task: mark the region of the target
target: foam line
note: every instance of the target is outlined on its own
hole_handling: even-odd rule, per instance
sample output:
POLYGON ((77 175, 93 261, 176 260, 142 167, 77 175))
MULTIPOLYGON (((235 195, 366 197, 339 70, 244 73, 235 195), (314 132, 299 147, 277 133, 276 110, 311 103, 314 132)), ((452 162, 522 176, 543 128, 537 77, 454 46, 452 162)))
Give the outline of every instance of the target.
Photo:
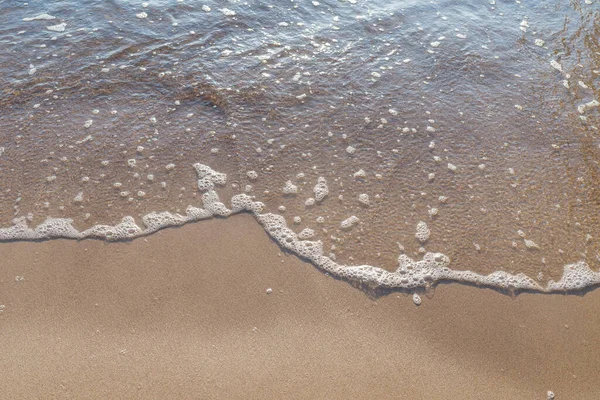
MULTIPOLYGON (((452 270, 449 257, 441 253, 426 252, 420 260, 414 260, 404 254, 399 255, 397 270, 392 272, 370 265, 351 266, 339 264, 324 254, 322 242, 303 239, 312 236, 315 232, 305 230, 298 234, 288 227, 284 217, 278 214, 264 212, 264 204, 245 194, 232 196, 230 209, 221 201, 214 187, 226 184, 226 174, 220 173, 203 164, 194 164, 198 177, 198 187, 202 194, 203 208, 188 206, 185 215, 164 211, 150 213, 142 217, 143 227, 138 226, 132 216, 126 216, 116 225, 96 225, 83 231, 77 230, 72 224, 73 220, 64 218, 51 218, 34 228, 30 228, 25 217, 15 218, 12 226, 0 229, 0 241, 32 241, 62 238, 82 240, 92 238, 114 241, 129 240, 151 234, 163 228, 176 226, 217 216, 226 217, 243 211, 253 215, 266 231, 280 246, 309 261, 322 270, 338 278, 376 288, 415 290, 432 286, 439 282, 458 282, 511 291, 527 291, 543 293, 561 293, 579 290, 600 284, 600 272, 593 271, 588 264, 582 261, 564 266, 562 278, 557 281, 549 281, 545 287, 522 273, 514 275, 503 271, 497 271, 485 276, 468 270, 452 270)), ((325 180, 320 178, 316 194, 324 194, 325 180)), ((425 232, 426 225, 420 230, 425 232)))

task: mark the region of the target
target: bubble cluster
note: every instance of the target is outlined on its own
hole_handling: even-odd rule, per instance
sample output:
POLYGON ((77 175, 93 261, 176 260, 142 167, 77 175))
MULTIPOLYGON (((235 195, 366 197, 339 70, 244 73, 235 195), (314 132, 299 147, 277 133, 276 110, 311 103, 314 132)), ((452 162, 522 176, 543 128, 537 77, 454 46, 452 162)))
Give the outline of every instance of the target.
POLYGON ((329 193, 329 189, 325 178, 323 177, 319 177, 317 183, 314 188, 313 191, 315 195, 314 198, 316 202, 321 202, 329 193))
POLYGON ((284 194, 288 195, 293 194, 297 194, 298 192, 298 186, 293 184, 290 180, 288 180, 282 190, 284 194))
POLYGON ((358 201, 363 205, 368 206, 372 203, 370 203, 370 199, 368 194, 359 194, 358 197, 358 201))
POLYGON ((359 218, 355 216, 352 216, 344 220, 340 223, 341 228, 344 229, 348 229, 355 225, 359 222, 359 218))
POLYGON ((201 191, 205 191, 214 189, 215 185, 225 185, 227 176, 223 173, 216 172, 211 168, 203 164, 197 163, 193 165, 196 170, 198 178, 198 189, 201 191))
POLYGON ((247 177, 251 180, 254 180, 258 178, 258 175, 256 171, 251 170, 246 173, 247 177))
POLYGON ((416 234, 416 238, 422 243, 424 243, 429 239, 430 235, 430 231, 426 223, 422 221, 419 221, 417 225, 416 234))

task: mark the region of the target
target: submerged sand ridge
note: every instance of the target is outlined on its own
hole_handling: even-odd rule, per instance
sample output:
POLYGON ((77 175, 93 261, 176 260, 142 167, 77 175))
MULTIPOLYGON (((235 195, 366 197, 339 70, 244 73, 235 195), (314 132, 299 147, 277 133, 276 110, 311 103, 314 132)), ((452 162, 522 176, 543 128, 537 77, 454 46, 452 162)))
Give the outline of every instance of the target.
MULTIPOLYGON (((72 220, 51 218, 34 228, 28 227, 26 218, 17 219, 12 227, 0 228, 0 240, 4 241, 53 239, 62 238, 77 239, 98 238, 106 240, 126 240, 148 235, 162 229, 213 217, 226 217, 244 211, 251 213, 267 232, 280 246, 309 261, 330 275, 373 288, 414 290, 429 288, 439 282, 459 282, 512 291, 529 291, 549 293, 574 291, 592 287, 600 283, 600 272, 592 270, 584 261, 565 266, 560 281, 551 280, 544 286, 522 273, 513 275, 500 270, 485 276, 471 271, 452 270, 450 258, 441 253, 426 252, 420 260, 416 261, 404 254, 399 255, 399 268, 392 272, 379 267, 367 265, 353 266, 339 264, 324 254, 323 243, 319 241, 303 240, 301 236, 288 227, 284 216, 272 213, 263 213, 265 205, 246 194, 236 194, 231 199, 231 209, 222 203, 215 189, 226 184, 227 175, 198 162, 194 167, 198 176, 197 185, 202 195, 203 208, 188 206, 185 215, 175 214, 166 211, 147 214, 142 219, 144 229, 138 226, 133 217, 127 216, 117 226, 97 225, 80 232, 72 224, 72 220)), ((325 178, 319 178, 314 189, 316 200, 321 201, 330 193, 325 178)), ((429 232, 426 223, 421 222, 417 225, 415 238, 422 243, 429 241, 429 232)), ((415 303, 420 304, 420 299, 415 297, 415 303)))

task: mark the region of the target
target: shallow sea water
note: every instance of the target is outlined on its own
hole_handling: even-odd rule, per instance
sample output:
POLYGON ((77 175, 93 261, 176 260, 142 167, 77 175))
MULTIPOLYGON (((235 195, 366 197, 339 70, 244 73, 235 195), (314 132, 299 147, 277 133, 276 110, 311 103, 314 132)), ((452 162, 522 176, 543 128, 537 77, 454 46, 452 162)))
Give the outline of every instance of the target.
POLYGON ((266 3, 258 1, 172 1, 112 1, 0 2, 0 71, 0 226, 9 227, 13 218, 26 217, 32 227, 49 218, 71 218, 79 230, 98 224, 115 224, 128 214, 137 220, 151 211, 185 212, 187 205, 201 205, 193 164, 199 162, 228 175, 227 185, 217 190, 224 200, 241 191, 264 203, 268 211, 281 214, 296 232, 309 227, 323 244, 325 254, 345 265, 368 264, 395 271, 400 253, 418 259, 427 251, 447 254, 453 269, 492 272, 524 273, 542 283, 561 277, 564 265, 584 261, 596 272, 600 263, 600 137, 598 129, 600 90, 600 4, 596 1, 293 1, 266 3), (320 176, 326 180, 330 192, 322 201, 306 205, 320 176), (415 236, 420 221, 431 231, 428 240, 420 241, 415 236), (343 229, 340 223, 355 215, 354 225, 343 229))

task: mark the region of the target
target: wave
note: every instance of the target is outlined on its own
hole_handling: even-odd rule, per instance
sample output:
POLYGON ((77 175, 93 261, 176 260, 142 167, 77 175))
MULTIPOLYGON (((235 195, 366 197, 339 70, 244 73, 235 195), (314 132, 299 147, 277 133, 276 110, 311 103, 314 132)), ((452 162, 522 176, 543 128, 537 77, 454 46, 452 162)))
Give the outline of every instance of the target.
MULTIPOLYGON (((441 282, 452 282, 475 285, 517 293, 522 291, 542 293, 567 293, 597 286, 600 282, 600 272, 595 271, 584 261, 563 266, 563 276, 557 281, 551 280, 544 286, 523 273, 515 274, 499 271, 486 275, 467 270, 452 270, 450 258, 442 253, 426 252, 420 260, 415 260, 404 254, 399 254, 397 270, 391 272, 379 267, 368 265, 343 265, 324 255, 322 242, 303 239, 308 236, 305 232, 296 233, 288 227, 285 218, 281 215, 263 211, 266 205, 245 193, 232 196, 230 208, 221 202, 215 187, 225 185, 227 178, 226 174, 218 172, 206 165, 198 163, 193 165, 198 177, 198 188, 202 195, 202 208, 188 205, 185 215, 165 211, 149 213, 142 217, 143 228, 137 225, 133 217, 127 215, 117 225, 95 225, 81 232, 72 225, 73 220, 66 218, 50 218, 34 228, 30 228, 26 217, 15 218, 12 226, 0 229, 0 242, 21 241, 35 241, 55 239, 100 239, 108 241, 123 241, 149 235, 164 228, 179 226, 187 223, 215 217, 226 217, 243 212, 248 212, 262 225, 267 233, 283 248, 309 261, 314 265, 332 276, 373 289, 390 289, 416 291, 430 288, 441 282)), ((315 188, 315 193, 324 193, 327 187, 322 177, 315 188)))

